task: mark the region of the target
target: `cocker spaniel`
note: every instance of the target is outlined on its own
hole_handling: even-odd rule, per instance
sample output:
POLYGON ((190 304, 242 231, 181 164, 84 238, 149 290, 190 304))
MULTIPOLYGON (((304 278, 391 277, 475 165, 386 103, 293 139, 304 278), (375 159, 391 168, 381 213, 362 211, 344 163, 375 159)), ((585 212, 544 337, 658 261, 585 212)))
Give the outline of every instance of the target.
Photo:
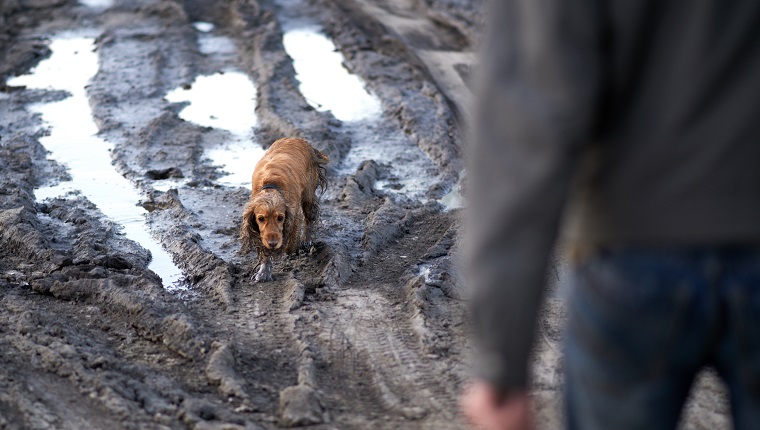
POLYGON ((259 271, 251 278, 256 282, 272 281, 271 267, 273 257, 277 257, 285 253, 294 254, 301 246, 310 247, 312 228, 319 215, 318 199, 316 193, 317 189, 324 191, 327 185, 325 170, 329 157, 311 146, 306 140, 298 138, 285 138, 275 141, 256 165, 252 177, 252 192, 244 211, 240 233, 243 253, 247 253, 255 249, 258 255, 259 271))

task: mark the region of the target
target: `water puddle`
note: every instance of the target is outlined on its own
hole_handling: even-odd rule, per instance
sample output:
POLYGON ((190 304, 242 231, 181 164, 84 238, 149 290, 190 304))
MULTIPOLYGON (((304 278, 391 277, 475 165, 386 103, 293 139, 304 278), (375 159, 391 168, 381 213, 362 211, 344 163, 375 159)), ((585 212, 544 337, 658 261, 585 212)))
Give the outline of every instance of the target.
POLYGON ((88 7, 94 8, 105 9, 111 7, 113 4, 113 0, 80 0, 79 2, 84 5, 88 7))
POLYGON ((460 186, 456 185, 450 192, 441 197, 438 201, 444 206, 444 210, 448 212, 452 210, 464 208, 464 199, 462 195, 460 186))
POLYGON ((431 265, 430 263, 421 263, 423 264, 418 264, 418 275, 422 276, 424 281, 424 282, 429 283, 433 281, 433 279, 431 275, 432 274, 431 265))
POLYGON ((286 51, 292 59, 297 78, 300 83, 299 89, 310 105, 319 111, 331 111, 336 118, 345 122, 350 122, 379 117, 382 112, 382 107, 379 99, 365 89, 364 84, 358 76, 350 73, 343 65, 343 56, 336 48, 332 41, 320 33, 320 28, 314 25, 286 30, 283 36, 283 44, 286 51))
POLYGON ((166 192, 172 189, 178 189, 183 186, 187 184, 190 180, 190 178, 169 178, 158 181, 153 182, 152 187, 156 190, 166 192))
POLYGON ((44 60, 29 74, 8 80, 10 85, 23 85, 29 88, 68 91, 70 96, 57 102, 34 104, 29 109, 40 114, 50 131, 49 135, 40 138, 40 142, 50 153, 51 158, 67 166, 72 180, 50 187, 39 188, 34 192, 39 200, 65 195, 70 192, 79 192, 93 203, 107 216, 122 227, 125 236, 151 251, 152 258, 149 268, 161 277, 167 289, 185 288, 181 285, 182 272, 173 264, 171 257, 150 234, 145 221, 146 210, 136 204, 141 197, 128 180, 120 175, 112 165, 111 152, 114 146, 96 136, 98 129, 93 120, 85 88, 88 82, 98 72, 98 58, 95 52, 94 38, 67 34, 53 39, 50 45, 52 53, 48 59, 44 60))
MULTIPOLYGON (((187 87, 179 87, 167 93, 165 97, 167 101, 174 103, 185 102, 189 104, 179 112, 179 118, 204 126, 226 131, 230 134, 229 138, 205 151, 204 156, 210 159, 213 165, 221 166, 225 174, 215 182, 226 186, 250 188, 252 168, 265 151, 261 146, 253 141, 253 130, 257 123, 255 112, 256 102, 256 89, 253 82, 243 72, 227 69, 216 74, 199 76, 187 87)), ((198 45, 200 52, 206 55, 210 60, 223 64, 234 62, 235 46, 230 38, 214 33, 215 27, 212 23, 199 21, 192 24, 198 32, 198 45)), ((182 181, 168 182, 157 184, 156 189, 181 185, 182 181)))
POLYGON ((253 127, 257 121, 254 113, 256 92, 252 82, 241 72, 225 72, 206 76, 198 76, 188 89, 178 88, 171 91, 164 97, 171 102, 189 102, 189 105, 182 109, 179 114, 181 118, 204 126, 226 130, 237 136, 250 136, 253 127))
POLYGON ((427 191, 435 182, 437 170, 432 161, 412 142, 393 125, 379 119, 353 122, 344 124, 344 129, 350 134, 352 142, 351 148, 338 167, 337 172, 344 175, 355 173, 356 169, 362 161, 371 159, 387 167, 388 173, 387 177, 381 177, 376 183, 376 188, 388 192, 423 200, 427 191))
POLYGON ((189 89, 177 88, 166 94, 166 100, 170 102, 189 102, 189 105, 180 111, 179 115, 182 119, 204 126, 224 130, 230 133, 231 137, 223 143, 206 151, 205 156, 211 159, 213 164, 222 166, 227 174, 216 181, 221 185, 250 187, 252 168, 264 153, 264 149, 253 141, 253 128, 258 123, 255 114, 256 90, 251 80, 243 72, 227 71, 223 73, 197 77, 189 89))
POLYGON ((200 32, 207 33, 213 31, 215 27, 213 23, 198 21, 200 22, 195 22, 192 24, 195 29, 200 32))
POLYGON ((216 35, 200 30, 203 34, 198 39, 199 48, 200 52, 207 55, 224 54, 233 54, 236 52, 234 43, 227 36, 216 35))
POLYGON ((337 168, 338 173, 346 175, 354 173, 362 161, 371 159, 390 168, 390 176, 377 182, 377 187, 396 194, 420 199, 436 181, 436 168, 432 161, 403 132, 383 119, 381 102, 377 96, 368 91, 364 82, 357 75, 350 73, 344 64, 344 58, 331 40, 324 35, 319 24, 308 18, 303 0, 278 0, 278 19, 283 29, 283 46, 292 60, 301 93, 312 107, 320 111, 329 111, 344 123, 343 130, 351 136, 352 147, 337 168))
POLYGON ((220 60, 221 63, 233 63, 238 60, 236 48, 234 42, 228 37, 216 31, 216 27, 213 23, 207 22, 199 21, 191 24, 197 32, 197 42, 199 51, 206 56, 207 59, 220 60))

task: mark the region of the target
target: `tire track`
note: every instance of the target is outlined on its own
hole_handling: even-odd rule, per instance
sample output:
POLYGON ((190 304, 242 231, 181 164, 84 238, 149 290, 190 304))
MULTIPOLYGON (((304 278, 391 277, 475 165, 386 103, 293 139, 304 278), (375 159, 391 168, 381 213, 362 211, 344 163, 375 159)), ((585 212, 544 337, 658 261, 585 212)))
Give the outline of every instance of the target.
POLYGON ((425 68, 428 75, 446 97, 460 119, 465 120, 470 107, 471 92, 458 68, 469 67, 475 62, 474 53, 469 47, 470 41, 454 26, 449 25, 446 21, 429 16, 424 9, 420 10, 419 2, 411 0, 391 0, 380 2, 368 0, 352 0, 348 2, 342 2, 342 8, 347 4, 352 4, 353 14, 364 15, 363 20, 374 20, 388 33, 399 39, 408 50, 410 56, 425 68))
POLYGON ((430 363, 430 359, 419 352, 419 344, 410 323, 404 317, 403 305, 398 302, 394 305, 380 294, 367 291, 346 291, 340 292, 331 310, 325 310, 322 324, 325 328, 319 340, 328 362, 336 364, 333 378, 322 376, 321 383, 328 396, 340 396, 348 389, 355 398, 350 404, 350 410, 389 421, 387 428, 393 428, 406 420, 419 421, 414 428, 461 428, 461 423, 457 423, 457 388, 442 380, 430 363), (351 385, 350 381, 361 381, 356 385, 351 385))
POLYGON ((276 411, 274 407, 278 393, 283 389, 297 382, 297 360, 296 347, 288 321, 283 318, 284 301, 282 299, 282 282, 271 283, 264 288, 255 288, 259 286, 243 281, 237 281, 235 291, 235 309, 228 325, 227 335, 234 347, 237 367, 246 384, 252 399, 262 411, 269 414, 269 420, 276 420, 276 411))
MULTIPOLYGON (((222 2, 228 13, 211 14, 220 33, 233 33, 240 57, 200 55, 190 21, 202 15, 191 2, 137 0, 119 3, 91 21, 104 30, 97 43, 102 67, 87 92, 103 137, 115 143, 114 159, 118 170, 146 192, 152 228, 192 278, 195 293, 181 303, 178 297, 152 294, 154 314, 143 340, 121 346, 125 364, 114 375, 126 388, 119 398, 130 412, 146 407, 142 386, 132 383, 129 364, 161 336, 170 336, 171 343, 154 345, 182 356, 192 371, 184 375, 180 365, 146 362, 157 376, 170 371, 176 379, 170 383, 155 377, 162 384, 170 384, 174 417, 144 417, 157 423, 184 424, 189 427, 220 426, 257 428, 250 420, 268 427, 297 423, 299 419, 332 420, 343 428, 450 428, 456 417, 456 387, 449 386, 451 378, 437 375, 411 325, 402 280, 387 253, 396 241, 411 243, 406 230, 416 221, 429 222, 434 210, 415 201, 373 189, 385 166, 366 177, 361 171, 336 178, 325 200, 323 246, 314 255, 283 259, 278 266, 277 281, 262 285, 249 283, 250 259, 232 255, 227 246, 234 240, 236 218, 231 207, 245 200, 240 191, 214 185, 215 168, 202 159, 204 150, 224 136, 178 119, 180 107, 162 99, 168 90, 193 82, 195 75, 238 63, 260 80, 259 112, 266 118, 261 135, 304 134, 340 161, 347 151, 350 135, 328 115, 310 111, 294 85, 292 68, 278 41, 282 33, 258 3, 222 2), (187 178, 172 191, 158 191, 164 175, 159 172, 178 172, 187 178), (373 304, 362 301, 367 281, 384 291, 369 295, 373 304), (293 400, 317 401, 315 409, 293 407, 293 400), (354 271, 377 264, 376 279, 354 271), (359 304, 357 315, 343 307, 359 304), (386 313, 393 299, 399 308, 386 313), (184 353, 183 345, 199 352, 184 353), (396 215, 407 220, 396 224, 396 215)), ((423 105, 412 103, 420 115, 430 106, 443 106, 433 87, 428 84, 423 105)), ((140 309, 129 302, 130 319, 107 314, 112 323, 132 322, 141 328, 140 309)), ((429 143, 446 134, 447 125, 426 136, 429 143)), ((87 286, 79 278, 70 284, 72 295, 87 286)), ((427 125, 409 122, 416 131, 418 140, 427 125)), ((142 300, 141 283, 133 281, 134 295, 142 300)), ((386 135, 396 122, 390 122, 377 133, 386 135)), ((406 75, 407 82, 420 83, 406 75)))

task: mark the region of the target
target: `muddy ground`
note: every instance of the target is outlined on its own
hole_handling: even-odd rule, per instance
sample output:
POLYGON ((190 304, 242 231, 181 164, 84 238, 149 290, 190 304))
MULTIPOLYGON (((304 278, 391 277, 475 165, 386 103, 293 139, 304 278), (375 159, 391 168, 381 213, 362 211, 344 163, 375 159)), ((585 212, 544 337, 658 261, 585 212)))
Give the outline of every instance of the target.
MULTIPOLYGON (((440 199, 463 183, 463 122, 467 114, 468 86, 485 2, 461 0, 286 0, 276 1, 124 0, 89 7, 70 0, 0 0, 0 359, 0 429, 275 428, 306 425, 326 429, 440 429, 465 427, 458 412, 457 397, 468 375, 467 292, 456 267, 461 210, 444 208, 440 199), (167 91, 190 85, 196 77, 231 69, 243 71, 257 85, 255 143, 263 146, 282 136, 303 136, 330 156, 329 188, 322 197, 322 218, 312 251, 276 262, 273 283, 253 284, 254 256, 238 254, 237 227, 249 190, 217 183, 225 171, 204 156, 204 150, 227 140, 230 134, 179 119, 183 105, 165 101, 167 91), (24 74, 49 55, 50 39, 65 32, 83 32, 95 38, 100 68, 86 89, 100 137, 112 144, 113 167, 140 191, 150 229, 185 275, 185 289, 165 289, 161 278, 147 268, 151 252, 124 236, 123 231, 80 193, 38 201, 35 190, 70 179, 66 166, 50 159, 40 139, 50 131, 30 106, 67 98, 68 93, 6 85, 11 77, 24 74), (303 19, 319 24, 345 57, 345 66, 361 78, 382 103, 383 115, 372 123, 343 123, 328 112, 315 110, 301 94, 290 57, 284 52, 282 23, 303 19), (235 50, 224 55, 199 51, 197 21, 213 22, 215 33, 233 40, 235 50), (376 146, 368 159, 352 164, 357 148, 370 139, 376 146), (164 185, 178 175, 184 180, 164 185)), ((534 369, 534 396, 541 428, 561 427, 561 336, 565 283, 558 263, 541 323, 534 369)), ((688 405, 683 428, 727 428, 730 424, 722 385, 707 371, 688 405)))

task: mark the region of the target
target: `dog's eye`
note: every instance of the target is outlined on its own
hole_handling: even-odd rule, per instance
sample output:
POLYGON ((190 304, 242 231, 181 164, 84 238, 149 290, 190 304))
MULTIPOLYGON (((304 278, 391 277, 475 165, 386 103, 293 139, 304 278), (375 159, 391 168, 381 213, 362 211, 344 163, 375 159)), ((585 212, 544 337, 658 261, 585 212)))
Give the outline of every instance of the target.
POLYGON ((260 222, 264 222, 265 221, 265 217, 264 216, 260 216, 256 219, 260 222))
POLYGON ((282 222, 284 220, 284 216, 282 215, 278 215, 277 220, 278 222, 282 222))

